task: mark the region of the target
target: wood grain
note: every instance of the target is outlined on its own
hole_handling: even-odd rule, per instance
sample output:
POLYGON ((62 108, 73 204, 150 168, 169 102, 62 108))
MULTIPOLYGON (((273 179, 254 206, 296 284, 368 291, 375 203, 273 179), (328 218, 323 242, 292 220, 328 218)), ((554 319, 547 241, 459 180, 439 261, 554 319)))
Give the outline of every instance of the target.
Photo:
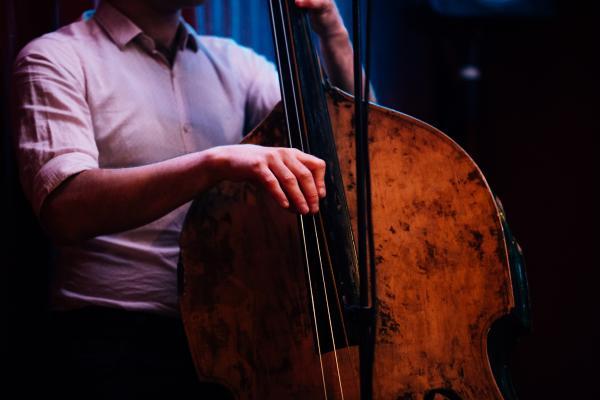
MULTIPOLYGON (((486 340, 491 322, 509 311, 513 304, 505 243, 495 203, 483 175, 471 159, 443 133, 406 115, 372 105, 369 116, 374 228, 377 265, 377 323, 375 377, 375 399, 422 399, 434 395, 432 389, 450 390, 463 399, 501 399, 487 360, 486 340)), ((263 191, 249 184, 224 182, 196 200, 188 214, 181 237, 183 277, 180 305, 189 344, 200 379, 218 382, 228 387, 237 399, 304 399, 341 398, 335 358, 331 352, 319 358, 315 343, 296 216, 279 208, 263 191)), ((334 90, 327 96, 352 217, 355 224, 354 159, 351 98, 334 90)), ((244 142, 274 146, 285 145, 281 108, 277 108, 244 142)), ((358 399, 357 348, 345 348, 336 352, 346 399, 358 399)))

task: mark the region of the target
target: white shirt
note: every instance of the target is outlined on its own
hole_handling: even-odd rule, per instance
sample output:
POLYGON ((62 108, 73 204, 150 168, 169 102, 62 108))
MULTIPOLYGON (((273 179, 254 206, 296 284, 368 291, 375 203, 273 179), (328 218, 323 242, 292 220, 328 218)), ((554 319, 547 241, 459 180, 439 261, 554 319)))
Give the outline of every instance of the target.
MULTIPOLYGON (((238 143, 245 132, 266 116, 280 98, 277 74, 273 65, 260 56, 228 39, 197 35, 183 20, 179 29, 179 49, 172 67, 155 47, 154 42, 126 17, 108 3, 102 1, 92 18, 76 22, 33 41, 20 52, 15 65, 14 84, 17 97, 17 152, 23 188, 37 215, 47 196, 71 175, 93 168, 125 168, 153 163, 215 146, 238 143)), ((100 236, 76 245, 58 247, 52 286, 52 309, 72 309, 92 304, 178 315, 176 270, 179 251, 178 240, 189 202, 150 224, 121 233, 100 236)))

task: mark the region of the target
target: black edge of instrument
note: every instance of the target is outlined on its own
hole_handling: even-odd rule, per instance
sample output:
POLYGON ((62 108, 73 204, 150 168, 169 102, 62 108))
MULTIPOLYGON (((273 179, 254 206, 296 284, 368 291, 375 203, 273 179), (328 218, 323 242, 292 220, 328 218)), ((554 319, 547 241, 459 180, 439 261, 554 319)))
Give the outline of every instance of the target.
POLYGON ((518 399, 517 391, 513 384, 509 368, 509 353, 518 341, 519 337, 531 332, 532 322, 528 284, 523 253, 521 248, 510 230, 504 210, 500 201, 496 196, 496 201, 500 214, 501 223, 503 228, 505 240, 508 246, 509 267, 511 274, 512 289, 515 303, 510 313, 494 322, 488 336, 488 354, 493 373, 501 393, 506 400, 514 400, 518 399))

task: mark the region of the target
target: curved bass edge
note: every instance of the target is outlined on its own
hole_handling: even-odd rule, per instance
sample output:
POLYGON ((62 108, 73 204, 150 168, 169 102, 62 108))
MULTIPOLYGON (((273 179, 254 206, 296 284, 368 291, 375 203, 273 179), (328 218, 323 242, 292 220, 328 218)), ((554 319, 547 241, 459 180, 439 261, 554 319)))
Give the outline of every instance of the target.
MULTIPOLYGON (((528 334, 531 330, 531 307, 525 262, 522 250, 510 229, 504 208, 499 198, 495 197, 499 218, 507 245, 507 255, 509 263, 514 305, 509 313, 495 320, 490 328, 488 339, 488 352, 492 370, 500 391, 506 400, 516 400, 518 396, 511 379, 509 367, 509 352, 516 344, 521 336, 528 334)), ((411 116, 377 104, 370 103, 372 109, 408 120, 419 126, 436 133, 447 140, 472 161, 479 171, 491 195, 494 195, 485 177, 475 162, 461 146, 450 137, 430 124, 411 116)), ((330 93, 334 99, 353 102, 354 96, 332 86, 330 93)))
POLYGON ((491 365, 499 387, 506 400, 518 400, 517 391, 513 384, 509 366, 509 352, 514 348, 520 337, 530 333, 532 324, 531 315, 531 308, 524 256, 522 250, 510 229, 501 201, 496 198, 505 235, 505 239, 508 244, 510 264, 515 302, 515 306, 511 313, 496 321, 492 327, 488 340, 488 348, 491 365))
MULTIPOLYGON (((479 173, 481 178, 490 192, 492 193, 491 187, 489 185, 485 176, 477 164, 467 152, 452 138, 434 126, 426 122, 415 117, 379 104, 373 102, 369 102, 369 109, 387 115, 393 118, 398 118, 406 121, 424 129, 425 130, 430 131, 447 141, 457 150, 455 151, 462 153, 475 166, 479 173)), ((328 95, 330 96, 330 100, 336 103, 342 102, 344 103, 351 102, 354 107, 354 96, 334 86, 328 86, 328 95)), ((499 210, 499 218, 500 216, 500 208, 499 210)))
MULTIPOLYGON (((377 106, 371 106, 370 119, 374 204, 382 204, 373 212, 377 247, 377 271, 378 305, 376 359, 383 361, 375 367, 375 399, 422 399, 433 390, 451 390, 464 399, 502 399, 494 382, 488 359, 486 338, 491 324, 514 306, 507 263, 507 253, 497 209, 481 171, 458 145, 438 130, 409 116, 377 106), (459 298, 465 293, 472 293, 466 308, 486 309, 462 316, 459 298), (467 246, 465 253, 444 247, 457 242, 467 246), (426 212, 438 216, 433 222, 424 220, 426 212), (439 186, 440 173, 448 178, 439 186), (478 217, 491 221, 482 225, 478 217)), ((310 318, 302 312, 308 300, 298 287, 291 288, 281 283, 287 280, 303 282, 302 267, 291 261, 299 253, 299 246, 284 247, 281 253, 268 260, 253 256, 266 239, 270 248, 280 245, 285 237, 290 244, 298 240, 295 221, 251 185, 225 183, 195 201, 188 214, 181 237, 182 261, 181 309, 190 347, 200 379, 224 384, 239 398, 303 398, 322 395, 319 375, 310 372, 316 364, 310 318), (279 324, 255 320, 260 307, 285 317, 279 324), (255 374, 261 367, 268 371, 266 382, 258 382, 255 374), (291 271, 289 275, 272 276, 273 266, 290 266, 276 271, 291 271), (265 296, 264 281, 270 281, 275 292, 265 296), (265 323, 269 338, 254 336, 265 323), (281 230, 264 221, 284 220, 281 230), (278 298, 284 303, 273 309, 272 298, 278 298), (291 355, 304 362, 289 364, 291 355), (280 338, 293 334, 291 344, 280 338), (272 265, 258 270, 249 266, 272 265), (277 353, 288 350, 284 359, 277 353)), ((350 207, 354 205, 353 162, 352 100, 340 91, 331 90, 328 99, 350 207)), ((279 107, 243 142, 267 145, 285 145, 279 107)), ((345 375, 354 378, 356 365, 351 365, 345 375)), ((347 358, 355 362, 355 349, 348 349, 347 358)))
MULTIPOLYGON (((374 383, 377 399, 422 399, 431 389, 439 388, 451 390, 463 399, 503 399, 488 359, 487 346, 488 333, 494 322, 509 314, 515 306, 506 244, 499 211, 485 177, 472 159, 457 143, 437 129, 417 119, 390 109, 371 104, 369 111, 369 138, 372 178, 373 214, 377 267, 377 321, 375 359, 374 383)), ((353 114, 353 97, 333 87, 329 92, 329 107, 336 138, 351 215, 355 216, 353 114)))

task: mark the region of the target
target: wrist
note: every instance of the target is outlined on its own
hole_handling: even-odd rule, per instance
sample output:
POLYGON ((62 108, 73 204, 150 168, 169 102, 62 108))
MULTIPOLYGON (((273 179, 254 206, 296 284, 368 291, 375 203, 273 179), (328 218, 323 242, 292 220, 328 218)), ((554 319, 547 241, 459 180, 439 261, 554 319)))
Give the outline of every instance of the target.
POLYGON ((199 190, 200 192, 214 186, 224 180, 224 174, 223 172, 227 163, 227 159, 219 147, 215 147, 196 153, 196 159, 194 171, 194 175, 202 177, 204 179, 199 179, 200 185, 199 190))

